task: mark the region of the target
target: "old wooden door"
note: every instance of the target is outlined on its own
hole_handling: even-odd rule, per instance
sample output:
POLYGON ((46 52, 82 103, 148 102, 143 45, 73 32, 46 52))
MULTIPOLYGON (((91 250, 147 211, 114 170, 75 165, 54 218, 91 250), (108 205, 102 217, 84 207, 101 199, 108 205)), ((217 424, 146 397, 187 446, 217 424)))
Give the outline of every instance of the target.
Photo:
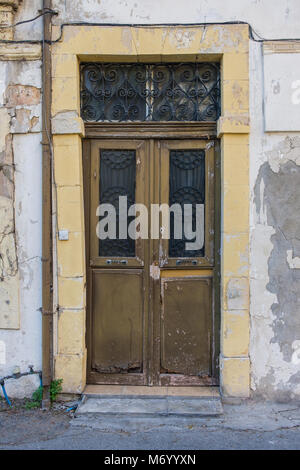
POLYGON ((86 140, 84 153, 87 250, 88 315, 87 330, 88 358, 88 383, 132 384, 137 385, 199 385, 216 383, 214 331, 215 327, 213 306, 214 288, 214 207, 215 203, 214 180, 214 142, 205 140, 163 139, 156 138, 138 139, 117 138, 86 140), (99 212, 98 204, 111 204, 115 209, 116 228, 113 239, 99 239, 99 222, 104 220, 104 212, 99 212), (126 234, 120 226, 120 221, 132 204, 142 204, 146 209, 146 228, 134 222, 133 213, 127 214, 126 234), (134 239, 128 237, 127 228, 134 223, 138 226, 140 238, 134 239), (178 213, 171 210, 169 219, 164 216, 163 207, 177 207, 178 213))

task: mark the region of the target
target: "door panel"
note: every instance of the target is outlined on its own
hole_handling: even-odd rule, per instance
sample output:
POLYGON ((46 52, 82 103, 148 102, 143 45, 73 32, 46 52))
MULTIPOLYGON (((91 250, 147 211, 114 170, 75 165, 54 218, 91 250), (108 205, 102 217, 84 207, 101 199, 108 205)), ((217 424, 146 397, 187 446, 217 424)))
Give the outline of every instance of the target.
POLYGON ((89 221, 89 234, 90 242, 88 276, 89 288, 88 375, 88 380, 92 383, 110 383, 140 385, 146 385, 147 364, 146 360, 148 313, 146 298, 147 294, 147 274, 144 269, 146 255, 146 240, 140 238, 135 240, 127 237, 128 227, 134 217, 127 217, 128 208, 134 204, 148 205, 148 181, 145 181, 148 164, 146 160, 147 142, 139 140, 94 140, 91 144, 89 187, 90 208, 89 221), (107 212, 100 214, 98 208, 100 204, 110 205, 114 210, 116 226, 113 238, 99 239, 99 223, 106 218, 107 212), (119 210, 119 196, 127 199, 123 205, 123 214, 119 210), (119 224, 122 216, 125 223, 121 229, 119 224))
MULTIPOLYGON (((103 139, 90 141, 89 171, 85 171, 88 214, 85 219, 88 226, 89 244, 87 248, 88 272, 88 383, 98 383, 140 385, 206 385, 216 383, 212 361, 213 342, 214 236, 214 143, 201 140, 145 140, 103 139), (122 236, 119 227, 119 196, 128 196, 125 212, 133 204, 144 204, 148 210, 148 238, 132 240, 122 236), (105 216, 96 211, 100 203, 112 205, 117 213, 116 237, 112 240, 99 240, 97 232, 100 222, 105 216), (158 223, 158 237, 151 238, 151 204, 178 205, 183 217, 175 230, 175 218, 171 213, 170 220, 164 219, 160 211, 158 223), (197 219, 196 205, 200 206, 202 242, 196 249, 187 249, 187 243, 194 242, 185 233, 183 204, 190 204, 190 232, 195 231, 197 219), (178 226, 183 234, 178 239, 178 226), (170 240, 165 237, 169 230, 170 240)), ((127 228, 134 218, 127 217, 127 228)))
POLYGON ((209 376, 211 372, 210 352, 211 346, 211 280, 208 278, 196 278, 175 278, 163 279, 161 285, 162 306, 161 325, 161 373, 180 374, 192 376, 205 377, 209 376))
POLYGON ((143 274, 141 270, 93 270, 93 352, 92 369, 100 373, 143 373, 143 274))

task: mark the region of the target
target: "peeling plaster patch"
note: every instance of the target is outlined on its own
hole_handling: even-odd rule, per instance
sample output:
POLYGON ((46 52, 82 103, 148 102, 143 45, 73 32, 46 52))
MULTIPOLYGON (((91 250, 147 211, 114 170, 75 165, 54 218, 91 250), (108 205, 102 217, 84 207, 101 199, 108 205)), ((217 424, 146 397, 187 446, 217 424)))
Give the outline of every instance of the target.
POLYGON ((7 107, 11 107, 29 105, 36 105, 40 103, 41 99, 41 93, 40 89, 31 86, 17 85, 9 85, 6 90, 5 94, 6 104, 7 107))
MULTIPOLYGON (((294 383, 300 375, 299 364, 295 362, 295 345, 299 339, 300 323, 300 272, 296 268, 300 254, 300 224, 298 215, 300 211, 300 168, 298 164, 300 155, 300 141, 299 136, 289 137, 278 143, 272 151, 266 153, 268 161, 261 166, 254 190, 255 195, 254 199, 258 221, 252 241, 252 246, 255 251, 252 255, 258 264, 268 258, 268 272, 264 273, 264 269, 262 265, 253 268, 252 291, 258 299, 266 299, 263 306, 251 296, 252 325, 251 351, 252 371, 252 388, 262 395, 282 400, 291 399, 296 393, 294 383)), ((300 386, 297 392, 300 396, 300 386)))
POLYGON ((267 158, 272 171, 278 173, 280 169, 280 165, 281 165, 289 161, 294 161, 299 167, 300 163, 300 136, 291 137, 289 136, 279 143, 277 147, 271 151, 267 152, 266 153, 267 158))
POLYGON ((10 126, 10 116, 7 109, 3 108, 0 108, 0 120, 1 124, 0 131, 0 152, 2 152, 5 150, 6 142, 6 138, 9 132, 10 126))
POLYGON ((22 108, 18 108, 15 112, 15 117, 13 117, 12 122, 11 132, 14 133, 26 133, 31 132, 35 130, 39 132, 41 130, 36 128, 39 122, 39 117, 35 115, 31 115, 33 114, 31 109, 22 108))
POLYGON ((154 265, 150 265, 150 277, 154 280, 159 280, 160 278, 160 270, 159 266, 154 265))
POLYGON ((287 261, 290 268, 291 269, 300 269, 300 257, 294 257, 293 259, 293 251, 291 250, 287 250, 287 261))
MULTIPOLYGON (((5 138, 5 147, 3 151, 0 151, 0 197, 5 197, 12 200, 14 193, 14 166, 12 148, 12 137, 9 133, 5 138)), ((1 120, 1 114, 0 117, 1 120)))
POLYGON ((18 269, 18 263, 16 245, 14 218, 13 201, 6 197, 0 196, 0 328, 11 329, 19 329, 19 296, 18 292, 19 288, 18 269))
POLYGON ((244 41, 243 35, 240 32, 226 29, 222 28, 217 28, 216 30, 218 34, 218 39, 217 43, 226 45, 226 47, 234 48, 239 51, 240 46, 244 41))
POLYGON ((191 31, 178 29, 178 30, 170 32, 170 43, 175 45, 177 49, 188 48, 193 41, 195 36, 195 32, 191 31))
POLYGON ((52 119, 52 130, 53 134, 84 134, 84 127, 82 119, 78 115, 77 111, 65 111, 56 114, 52 119))
POLYGON ((6 108, 0 108, 0 120, 1 124, 0 129, 0 328, 15 329, 19 328, 18 284, 18 266, 15 231, 14 208, 14 163, 12 143, 12 137, 9 133, 10 123, 10 116, 6 108))
POLYGON ((6 278, 10 278, 15 276, 17 272, 17 258, 15 238, 14 211, 14 167, 11 135, 7 133, 9 129, 10 118, 6 110, 0 110, 1 125, 0 134, 0 221, 0 282, 3 282, 6 278))
POLYGON ((296 334, 300 331, 300 318, 297 314, 300 310, 300 273, 290 268, 287 262, 286 252, 292 250, 296 258, 300 251, 300 222, 297 216, 300 212, 300 167, 291 161, 280 166, 278 173, 274 173, 267 162, 261 168, 259 178, 263 178, 265 183, 264 202, 267 208, 267 223, 275 228, 275 233, 271 238, 273 249, 268 264, 270 281, 266 288, 277 295, 278 303, 272 304, 272 311, 275 316, 273 324, 274 336, 273 341, 279 344, 285 360, 290 362, 292 353, 291 346, 296 334))

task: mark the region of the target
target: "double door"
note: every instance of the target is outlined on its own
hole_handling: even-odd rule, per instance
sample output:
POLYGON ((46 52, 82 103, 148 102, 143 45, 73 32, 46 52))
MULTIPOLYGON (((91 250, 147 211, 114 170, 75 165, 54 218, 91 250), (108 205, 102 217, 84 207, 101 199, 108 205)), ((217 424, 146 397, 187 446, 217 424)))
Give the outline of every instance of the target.
POLYGON ((87 336, 88 356, 87 383, 142 385, 204 385, 216 383, 216 328, 214 298, 216 280, 215 271, 215 152, 213 141, 201 140, 151 139, 94 139, 86 142, 84 154, 88 305, 87 336))

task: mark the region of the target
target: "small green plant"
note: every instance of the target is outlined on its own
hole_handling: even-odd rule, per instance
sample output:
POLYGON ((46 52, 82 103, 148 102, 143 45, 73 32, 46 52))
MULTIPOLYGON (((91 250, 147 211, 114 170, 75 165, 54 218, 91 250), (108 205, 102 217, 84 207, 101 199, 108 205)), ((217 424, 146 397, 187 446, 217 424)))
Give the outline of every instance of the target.
MULTIPOLYGON (((41 385, 38 389, 33 392, 31 400, 26 401, 25 404, 25 408, 29 410, 32 409, 40 408, 42 403, 43 395, 43 388, 41 385)), ((51 382, 50 389, 50 398, 52 404, 56 399, 58 395, 62 390, 62 387, 63 379, 56 379, 51 382)))
POLYGON ((26 401, 25 406, 26 409, 33 409, 38 408, 41 406, 43 393, 43 388, 41 385, 38 389, 33 392, 31 400, 26 401))
POLYGON ((51 382, 50 391, 50 398, 51 402, 52 402, 56 401, 57 395, 62 392, 62 387, 63 379, 58 379, 51 382))

